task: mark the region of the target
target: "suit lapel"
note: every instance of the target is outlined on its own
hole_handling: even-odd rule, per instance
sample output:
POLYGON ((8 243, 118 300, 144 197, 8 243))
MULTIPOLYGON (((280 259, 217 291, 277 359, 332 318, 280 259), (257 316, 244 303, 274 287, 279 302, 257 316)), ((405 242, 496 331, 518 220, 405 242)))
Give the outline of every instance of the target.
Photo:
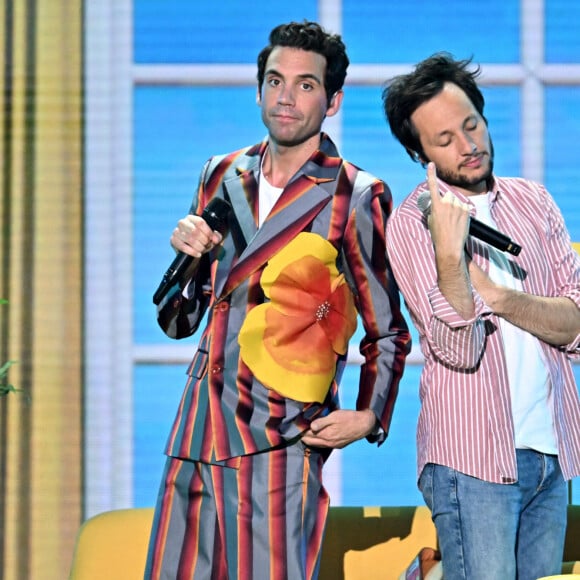
POLYGON ((230 236, 226 237, 224 244, 226 252, 231 252, 232 260, 226 260, 217 268, 215 283, 215 293, 218 298, 222 295, 224 286, 233 268, 243 257, 247 248, 251 243, 258 230, 256 216, 254 215, 258 197, 258 185, 256 177, 259 168, 260 156, 256 156, 247 168, 236 168, 236 176, 224 182, 224 198, 230 202, 234 216, 230 229, 230 236))
POLYGON ((336 187, 336 180, 341 161, 332 142, 324 136, 321 147, 306 163, 286 187, 263 225, 258 230, 252 208, 252 202, 258 198, 258 184, 257 179, 261 155, 251 167, 239 172, 238 177, 229 180, 224 184, 245 239, 247 246, 229 272, 229 276, 217 276, 215 289, 217 297, 222 298, 233 290, 249 276, 263 265, 286 244, 309 225, 320 211, 330 202, 336 187))
POLYGON ((259 165, 258 163, 259 159, 256 159, 256 163, 247 170, 238 170, 238 176, 229 180, 224 183, 225 196, 231 203, 239 231, 240 241, 244 249, 250 243, 257 231, 257 218, 255 209, 255 205, 257 201, 258 192, 257 173, 259 165))

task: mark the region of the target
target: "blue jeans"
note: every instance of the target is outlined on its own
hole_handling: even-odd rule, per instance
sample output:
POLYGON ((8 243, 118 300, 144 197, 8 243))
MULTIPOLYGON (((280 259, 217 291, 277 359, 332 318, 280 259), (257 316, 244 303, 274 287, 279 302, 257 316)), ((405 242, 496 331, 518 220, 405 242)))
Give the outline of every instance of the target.
POLYGON ((517 449, 518 482, 511 484, 495 484, 478 479, 441 465, 429 464, 424 468, 419 481, 419 487, 431 512, 437 531, 445 580, 536 580, 540 577, 561 573, 567 513, 567 487, 562 475, 557 457, 528 450, 517 449))

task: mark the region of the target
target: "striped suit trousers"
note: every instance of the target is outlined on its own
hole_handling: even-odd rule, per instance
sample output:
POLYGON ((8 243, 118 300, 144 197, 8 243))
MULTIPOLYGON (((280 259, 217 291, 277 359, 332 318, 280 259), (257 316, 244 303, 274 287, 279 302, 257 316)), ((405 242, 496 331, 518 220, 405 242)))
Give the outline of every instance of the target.
POLYGON ((323 455, 298 442, 289 446, 240 457, 236 468, 168 457, 158 497, 144 580, 312 580, 317 577, 324 529, 330 499, 322 484, 323 455))

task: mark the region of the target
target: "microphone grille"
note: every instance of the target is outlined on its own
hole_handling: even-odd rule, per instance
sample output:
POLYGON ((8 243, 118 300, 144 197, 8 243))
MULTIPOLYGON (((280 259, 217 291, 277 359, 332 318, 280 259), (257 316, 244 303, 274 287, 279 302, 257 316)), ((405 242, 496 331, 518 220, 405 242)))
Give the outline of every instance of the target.
POLYGON ((430 210, 431 202, 431 198, 430 193, 428 190, 420 193, 417 199, 417 205, 421 212, 426 216, 429 214, 430 210))
POLYGON ((204 209, 201 216, 211 228, 213 230, 217 231, 224 236, 226 235, 229 229, 229 225, 228 221, 231 205, 226 201, 218 197, 214 197, 204 209))

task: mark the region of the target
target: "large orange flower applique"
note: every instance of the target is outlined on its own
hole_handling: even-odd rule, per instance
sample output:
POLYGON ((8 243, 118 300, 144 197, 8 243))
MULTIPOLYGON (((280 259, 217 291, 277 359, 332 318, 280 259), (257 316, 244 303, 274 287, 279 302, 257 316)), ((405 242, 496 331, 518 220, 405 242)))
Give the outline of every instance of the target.
POLYGON ((261 383, 284 396, 303 402, 323 402, 334 377, 336 369, 337 355, 344 355, 348 348, 348 343, 356 328, 356 312, 352 293, 343 275, 336 267, 337 252, 330 242, 318 235, 302 232, 269 261, 261 277, 261 285, 269 301, 254 308, 248 313, 238 337, 242 359, 261 383))

